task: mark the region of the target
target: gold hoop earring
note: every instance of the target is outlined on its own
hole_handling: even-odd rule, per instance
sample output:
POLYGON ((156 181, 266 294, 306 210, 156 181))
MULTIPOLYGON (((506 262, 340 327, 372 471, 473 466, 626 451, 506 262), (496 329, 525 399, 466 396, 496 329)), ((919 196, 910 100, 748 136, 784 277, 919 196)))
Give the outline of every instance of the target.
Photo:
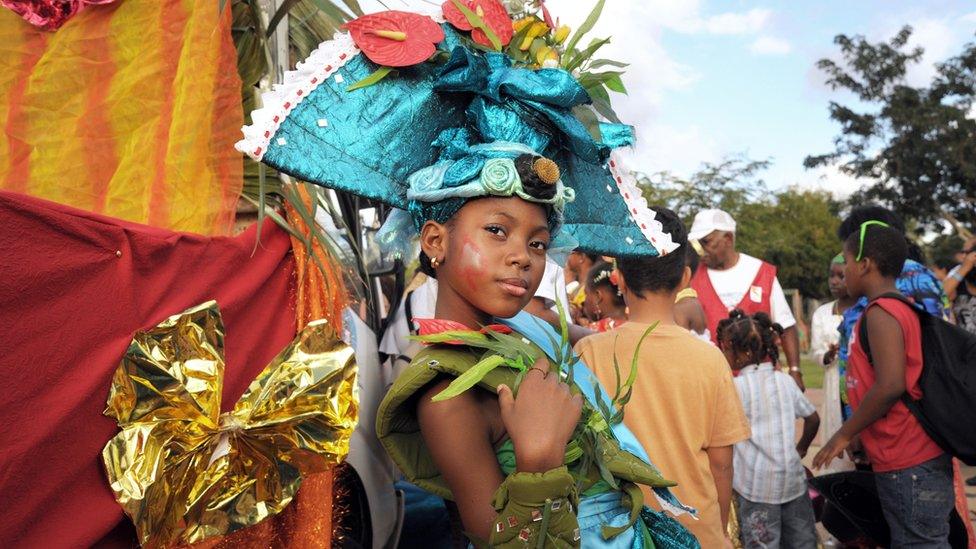
POLYGON ((432 257, 430 261, 432 268, 436 268, 440 266, 440 259, 436 257, 432 257))

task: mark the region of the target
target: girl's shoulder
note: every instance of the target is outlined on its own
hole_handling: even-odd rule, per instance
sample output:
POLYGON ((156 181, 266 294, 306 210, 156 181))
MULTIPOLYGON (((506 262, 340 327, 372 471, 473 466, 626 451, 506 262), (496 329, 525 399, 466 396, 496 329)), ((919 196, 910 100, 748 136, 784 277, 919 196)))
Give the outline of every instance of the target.
MULTIPOLYGON (((399 376, 387 393, 377 410, 376 421, 376 436, 399 468, 407 478, 422 488, 442 497, 451 499, 451 493, 445 481, 438 471, 423 438, 417 416, 417 398, 429 391, 432 384, 440 378, 455 378, 468 371, 479 362, 485 353, 462 345, 439 344, 426 347, 417 353, 411 363, 399 376)), ((500 383, 513 384, 515 372, 508 368, 496 368, 481 379, 477 385, 493 393, 500 383)))

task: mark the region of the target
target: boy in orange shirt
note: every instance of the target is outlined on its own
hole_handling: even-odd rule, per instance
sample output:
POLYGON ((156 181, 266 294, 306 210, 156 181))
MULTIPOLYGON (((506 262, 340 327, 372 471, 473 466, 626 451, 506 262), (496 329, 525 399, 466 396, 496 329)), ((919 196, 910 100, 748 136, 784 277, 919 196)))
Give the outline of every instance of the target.
MULTIPOLYGON (((617 329, 583 338, 575 350, 611 393, 617 382, 613 362, 614 355, 623 370, 628 368, 642 334, 653 324, 658 324, 641 345, 637 378, 623 421, 631 429, 657 465, 679 485, 673 490, 681 500, 697 509, 700 521, 685 515, 678 519, 697 536, 703 548, 729 546, 726 527, 732 492, 732 466, 733 444, 749 438, 750 430, 726 360, 720 350, 674 323, 675 294, 687 285, 691 275, 686 263, 687 233, 679 218, 672 211, 662 208, 652 208, 679 247, 668 255, 652 258, 618 258, 619 287, 630 310, 629 321, 617 329)), ((645 502, 654 505, 656 499, 645 492, 645 502)))

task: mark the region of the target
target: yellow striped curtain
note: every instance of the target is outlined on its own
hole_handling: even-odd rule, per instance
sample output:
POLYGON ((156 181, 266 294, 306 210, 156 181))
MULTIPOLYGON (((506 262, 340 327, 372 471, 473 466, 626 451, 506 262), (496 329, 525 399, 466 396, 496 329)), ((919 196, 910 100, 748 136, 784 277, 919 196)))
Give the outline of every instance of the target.
POLYGON ((218 2, 211 0, 120 0, 116 3, 87 8, 54 33, 35 29, 10 10, 0 9, 0 187, 120 218, 166 228, 210 235, 230 234, 242 182, 242 160, 233 148, 243 121, 235 51, 230 32, 230 10, 217 14, 218 2))

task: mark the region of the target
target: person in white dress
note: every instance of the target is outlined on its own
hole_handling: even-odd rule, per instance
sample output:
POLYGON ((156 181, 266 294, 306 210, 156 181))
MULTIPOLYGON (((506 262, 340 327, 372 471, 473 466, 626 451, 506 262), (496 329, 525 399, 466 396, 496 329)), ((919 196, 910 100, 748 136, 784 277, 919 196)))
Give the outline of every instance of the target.
MULTIPOLYGON (((831 262, 828 281, 831 294, 835 300, 822 305, 814 312, 811 322, 811 351, 814 362, 824 368, 823 389, 823 403, 819 412, 822 422, 820 433, 833 433, 840 428, 842 421, 840 395, 840 381, 837 361, 839 336, 838 328, 842 319, 842 314, 848 307, 853 306, 856 300, 848 296, 844 282, 844 260, 842 255, 838 255, 831 262)), ((853 469, 853 463, 845 457, 838 457, 826 467, 830 473, 853 469)))

